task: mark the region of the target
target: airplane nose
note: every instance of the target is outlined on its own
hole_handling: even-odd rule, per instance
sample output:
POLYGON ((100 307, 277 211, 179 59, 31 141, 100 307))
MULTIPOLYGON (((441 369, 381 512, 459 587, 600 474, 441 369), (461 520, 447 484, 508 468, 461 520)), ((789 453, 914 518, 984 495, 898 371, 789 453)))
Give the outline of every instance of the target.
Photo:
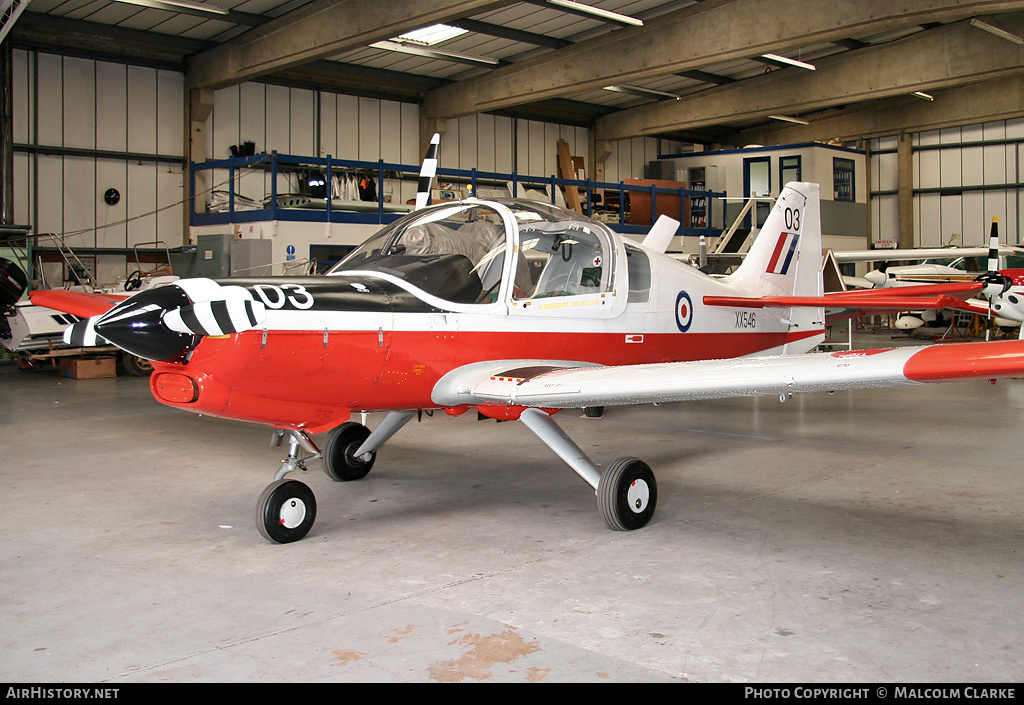
POLYGON ((885 285, 887 277, 885 272, 880 270, 872 270, 865 274, 864 278, 877 288, 885 285))
POLYGON ((94 327, 95 333, 112 344, 134 355, 151 360, 175 360, 195 342, 192 333, 185 333, 172 330, 162 321, 165 312, 188 306, 192 303, 183 291, 175 286, 165 286, 142 292, 121 303, 96 320, 94 327))

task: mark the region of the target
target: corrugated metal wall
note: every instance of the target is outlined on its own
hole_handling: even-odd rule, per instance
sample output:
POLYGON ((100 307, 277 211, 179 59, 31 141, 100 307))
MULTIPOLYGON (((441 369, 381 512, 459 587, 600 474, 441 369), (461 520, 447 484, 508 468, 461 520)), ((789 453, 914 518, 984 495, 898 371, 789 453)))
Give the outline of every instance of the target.
MULTIPOLYGON (((916 246, 931 247, 958 242, 968 246, 986 245, 992 217, 999 218, 1001 239, 1005 242, 1021 243, 1021 218, 1024 213, 1024 192, 1021 187, 1024 170, 1024 118, 913 134, 912 149, 914 190, 914 241, 916 246)), ((898 178, 897 136, 871 141, 872 240, 898 240, 898 217, 897 198, 898 178)))

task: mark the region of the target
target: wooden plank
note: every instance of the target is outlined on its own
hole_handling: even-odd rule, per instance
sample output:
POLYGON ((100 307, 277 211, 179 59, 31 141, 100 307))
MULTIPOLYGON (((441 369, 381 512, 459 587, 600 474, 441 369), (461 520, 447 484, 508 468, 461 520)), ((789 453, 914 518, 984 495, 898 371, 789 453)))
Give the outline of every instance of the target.
MULTIPOLYGON (((561 178, 568 179, 575 179, 575 175, 568 143, 563 139, 559 139, 557 143, 558 159, 558 165, 561 178)), ((577 187, 567 185, 565 189, 566 201, 567 205, 578 213, 582 214, 582 208, 577 187)))

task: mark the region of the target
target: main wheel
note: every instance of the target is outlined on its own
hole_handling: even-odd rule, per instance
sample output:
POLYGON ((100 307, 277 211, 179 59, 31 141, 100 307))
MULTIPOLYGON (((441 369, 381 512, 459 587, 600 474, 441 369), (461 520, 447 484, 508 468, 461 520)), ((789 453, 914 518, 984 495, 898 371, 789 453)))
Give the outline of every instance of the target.
POLYGON ((143 377, 150 376, 153 371, 152 362, 144 358, 135 356, 130 353, 122 353, 122 364, 125 370, 130 376, 143 377))
POLYGON ((256 522, 260 533, 269 540, 278 543, 287 543, 299 540, 306 536, 314 522, 316 514, 316 505, 315 496, 308 486, 297 480, 282 479, 270 484, 262 493, 257 503, 256 522))
POLYGON ((329 432, 322 452, 326 474, 335 481, 349 481, 361 479, 367 475, 371 469, 375 460, 376 452, 372 453, 369 460, 363 460, 355 456, 355 452, 370 435, 369 429, 362 425, 354 422, 347 422, 329 432))
POLYGON ((654 514, 657 498, 657 487, 654 475, 648 465, 636 458, 627 457, 616 460, 602 475, 599 481, 597 492, 598 507, 603 519, 610 528, 616 530, 633 530, 641 528, 647 524, 654 514))

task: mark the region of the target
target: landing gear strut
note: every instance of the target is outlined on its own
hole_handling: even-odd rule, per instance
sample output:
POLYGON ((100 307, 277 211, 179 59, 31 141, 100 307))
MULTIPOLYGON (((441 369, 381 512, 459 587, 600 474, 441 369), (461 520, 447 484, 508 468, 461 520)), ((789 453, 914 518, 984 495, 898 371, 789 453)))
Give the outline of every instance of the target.
POLYGON ((653 472, 645 463, 635 458, 628 457, 618 459, 602 473, 583 451, 574 443, 546 412, 531 407, 522 412, 519 419, 596 491, 599 512, 610 529, 617 530, 635 530, 647 525, 653 516, 657 501, 657 486, 653 472))
POLYGON ((372 432, 362 424, 347 422, 329 432, 322 452, 305 431, 275 429, 274 442, 279 445, 287 435, 289 452, 276 474, 273 483, 264 490, 257 503, 256 522, 260 533, 269 540, 278 543, 288 543, 302 539, 311 530, 316 514, 316 501, 311 488, 297 480, 284 480, 285 475, 297 469, 306 470, 308 461, 323 459, 325 472, 334 481, 351 481, 366 477, 373 465, 377 450, 412 418, 417 414, 413 412, 390 412, 372 432), (308 454, 300 457, 300 449, 308 454))

